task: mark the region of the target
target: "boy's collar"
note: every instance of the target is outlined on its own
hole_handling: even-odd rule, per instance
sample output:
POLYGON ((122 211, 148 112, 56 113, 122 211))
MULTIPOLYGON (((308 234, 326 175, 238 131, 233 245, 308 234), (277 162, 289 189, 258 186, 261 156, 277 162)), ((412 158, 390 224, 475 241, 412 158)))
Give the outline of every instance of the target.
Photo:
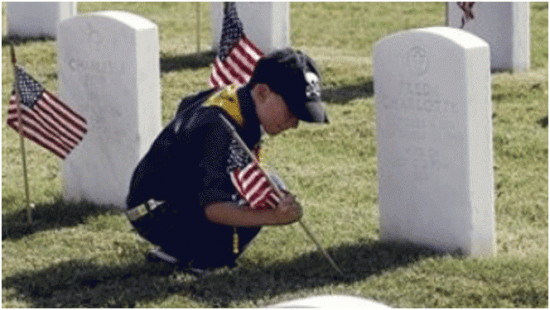
POLYGON ((261 125, 256 112, 256 108, 251 94, 251 87, 247 84, 237 89, 237 94, 242 114, 244 118, 246 127, 261 127, 261 125))

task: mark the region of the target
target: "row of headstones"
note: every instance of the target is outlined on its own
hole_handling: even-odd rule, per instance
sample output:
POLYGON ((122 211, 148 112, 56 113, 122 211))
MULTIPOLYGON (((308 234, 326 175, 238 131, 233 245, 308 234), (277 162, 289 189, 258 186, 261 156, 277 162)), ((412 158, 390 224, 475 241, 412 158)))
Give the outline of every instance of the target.
MULTIPOLYGON (((8 37, 30 38, 43 37, 58 38, 58 24, 67 19, 77 16, 77 2, 6 2, 8 37)), ((245 32, 262 50, 267 52, 290 45, 289 2, 238 2, 237 7, 239 16, 245 26, 245 32)), ((212 41, 212 47, 216 49, 220 41, 223 15, 223 6, 221 2, 215 2, 210 5, 213 32, 212 41)))
MULTIPOLYGON (((400 32, 377 42, 374 51, 374 73, 377 116, 381 239, 407 241, 447 250, 457 250, 474 255, 491 255, 494 251, 495 237, 492 158, 490 51, 488 43, 469 32, 449 27, 434 27, 400 32)), ((158 30, 154 23, 131 13, 108 11, 76 16, 60 22, 58 32, 59 94, 88 120, 88 133, 83 141, 63 163, 64 195, 67 200, 86 200, 99 204, 124 207, 130 178, 134 168, 161 129, 160 81, 158 30)), ((246 18, 245 10, 241 10, 242 19, 246 18)))
MULTIPOLYGON (((464 29, 480 37, 489 44, 491 51, 491 69, 502 69, 525 70, 529 69, 530 61, 529 2, 486 2, 475 4, 475 15, 471 21, 465 23, 464 29)), ((268 52, 278 48, 290 46, 290 13, 288 2, 238 2, 237 7, 240 17, 243 22, 245 32, 263 51, 268 52)), ((45 36, 57 38, 57 24, 64 20, 77 15, 77 2, 7 2, 6 6, 7 12, 8 36, 30 37, 45 36)), ((223 17, 222 2, 215 2, 211 4, 212 25, 213 30, 212 47, 217 48, 221 34, 221 21, 223 17)), ((464 13, 456 3, 447 3, 447 25, 451 27, 461 27, 464 13)))

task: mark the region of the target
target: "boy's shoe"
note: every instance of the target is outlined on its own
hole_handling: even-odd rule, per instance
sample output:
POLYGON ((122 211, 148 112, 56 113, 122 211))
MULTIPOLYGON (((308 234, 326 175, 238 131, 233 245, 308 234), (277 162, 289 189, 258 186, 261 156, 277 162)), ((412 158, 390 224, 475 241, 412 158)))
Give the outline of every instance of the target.
POLYGON ((176 267, 179 269, 190 272, 197 275, 206 275, 208 272, 208 270, 190 267, 186 265, 180 263, 180 262, 177 258, 170 255, 166 253, 159 248, 151 249, 147 255, 147 260, 154 262, 159 262, 161 261, 176 267))
POLYGON ((150 261, 155 262, 162 261, 172 265, 174 265, 178 263, 178 259, 164 252, 159 248, 155 248, 151 250, 150 250, 148 254, 147 255, 147 259, 150 261))

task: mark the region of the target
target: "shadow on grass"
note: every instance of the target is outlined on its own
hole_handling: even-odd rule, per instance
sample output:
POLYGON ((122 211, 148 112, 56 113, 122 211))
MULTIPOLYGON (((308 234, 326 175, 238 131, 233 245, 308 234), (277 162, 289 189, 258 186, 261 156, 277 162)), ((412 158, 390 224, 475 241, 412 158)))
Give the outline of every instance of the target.
POLYGON ((411 264, 426 258, 444 255, 436 251, 407 244, 391 243, 386 243, 365 240, 352 244, 346 244, 327 249, 336 263, 344 273, 344 276, 339 275, 326 260, 322 254, 317 251, 303 255, 289 262, 264 266, 249 266, 245 268, 239 268, 228 274, 215 274, 201 278, 191 285, 193 289, 193 297, 214 307, 229 307, 231 302, 238 301, 270 299, 283 294, 310 290, 332 285, 349 284, 360 281, 377 274, 411 264))
POLYGON ((323 89, 322 94, 323 101, 329 102, 330 103, 345 104, 352 100, 357 99, 366 99, 371 98, 374 94, 374 84, 371 76, 367 81, 363 82, 353 85, 345 85, 345 86, 323 89))
POLYGON ((37 204, 32 210, 32 225, 27 222, 27 211, 25 207, 18 210, 6 213, 2 215, 2 239, 18 239, 37 232, 75 226, 84 222, 89 217, 107 213, 118 214, 121 212, 113 207, 96 205, 87 202, 73 203, 65 202, 60 198, 51 203, 37 204))
POLYGON ((541 126, 543 128, 547 128, 548 126, 548 116, 546 116, 542 118, 537 121, 537 124, 541 126))
POLYGON ((55 38, 50 37, 46 36, 42 36, 33 38, 26 38, 15 36, 9 36, 6 35, 2 36, 2 46, 9 46, 11 42, 15 46, 26 44, 32 42, 40 42, 55 41, 55 38))
POLYGON ((213 62, 216 56, 216 51, 204 51, 197 53, 184 55, 180 55, 172 57, 161 56, 160 63, 160 69, 162 73, 166 73, 174 71, 178 71, 186 69, 197 69, 207 67, 213 62))
POLYGON ((80 307, 89 308, 112 307, 120 308, 133 307, 138 301, 156 300, 177 293, 182 294, 186 288, 171 277, 173 270, 165 265, 144 262, 118 267, 107 267, 88 262, 73 260, 61 263, 37 271, 26 271, 11 277, 4 278, 2 282, 3 288, 3 297, 7 295, 5 289, 13 290, 17 300, 31 303, 33 307, 57 308, 61 307, 75 308, 80 307))
POLYGON ((2 284, 9 294, 4 293, 5 302, 13 297, 18 300, 30 302, 35 307, 132 307, 140 303, 151 301, 157 302, 174 295, 179 295, 209 307, 229 307, 234 302, 252 302, 262 306, 262 300, 271 299, 281 294, 292 293, 331 285, 348 284, 363 280, 371 276, 441 254, 428 249, 403 244, 383 243, 365 240, 354 244, 347 244, 328 249, 336 262, 346 275, 340 277, 318 252, 307 253, 291 261, 264 265, 252 265, 244 260, 243 265, 232 270, 221 269, 204 276, 186 274, 164 264, 144 261, 124 266, 109 267, 97 265, 90 262, 70 261, 50 266, 46 269, 26 271, 3 279, 2 284))

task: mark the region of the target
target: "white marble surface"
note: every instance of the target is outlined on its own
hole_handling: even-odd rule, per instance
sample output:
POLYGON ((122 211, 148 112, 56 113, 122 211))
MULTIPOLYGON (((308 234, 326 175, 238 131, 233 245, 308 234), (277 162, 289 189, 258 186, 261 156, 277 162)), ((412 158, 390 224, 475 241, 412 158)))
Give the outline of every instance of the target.
POLYGON ((32 38, 44 36, 55 38, 57 37, 57 31, 58 23, 66 19, 73 17, 77 15, 77 2, 6 2, 6 13, 8 36, 15 36, 25 38, 32 38))
POLYGON ((60 24, 58 41, 59 55, 58 59, 59 65, 60 95, 88 120, 88 132, 81 143, 63 163, 64 197, 68 200, 83 200, 120 207, 124 206, 131 176, 139 160, 146 152, 161 129, 160 73, 158 29, 154 23, 142 17, 127 12, 105 11, 83 15, 66 20, 60 24))
POLYGON ((305 298, 297 299, 279 303, 269 307, 272 308, 329 308, 333 309, 350 308, 384 309, 390 308, 389 306, 370 300, 358 297, 339 295, 322 295, 318 296, 314 296, 305 298))
MULTIPOLYGON (((489 44, 491 53, 491 69, 511 69, 517 71, 524 71, 530 69, 530 13, 529 2, 476 2, 472 8, 474 18, 466 22, 463 29, 483 39, 489 44)), ((448 26, 457 28, 461 27, 462 23, 463 10, 459 8, 456 2, 449 2, 447 8, 447 18, 448 26)))
POLYGON ((448 27, 431 27, 400 32, 384 38, 376 44, 374 51, 374 87, 377 110, 377 132, 380 223, 382 240, 411 242, 443 250, 459 250, 466 254, 481 256, 490 256, 495 252, 495 241, 491 103, 489 49, 487 43, 466 31, 448 27))

